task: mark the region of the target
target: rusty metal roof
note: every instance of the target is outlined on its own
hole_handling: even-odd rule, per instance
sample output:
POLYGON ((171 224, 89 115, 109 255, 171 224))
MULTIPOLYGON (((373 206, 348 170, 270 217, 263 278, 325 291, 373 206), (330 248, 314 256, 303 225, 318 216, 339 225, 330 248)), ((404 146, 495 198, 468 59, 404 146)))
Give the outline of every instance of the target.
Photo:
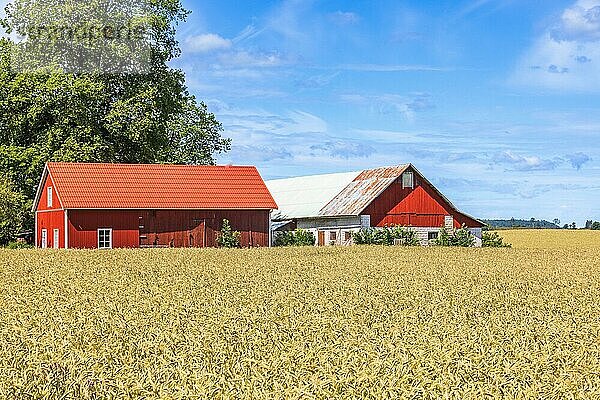
POLYGON ((474 220, 476 219, 458 210, 447 197, 443 194, 433 185, 411 164, 406 164, 397 166, 383 167, 351 173, 318 175, 276 180, 265 182, 279 206, 279 211, 273 214, 273 220, 280 221, 291 219, 297 219, 321 217, 356 216, 361 214, 366 208, 409 168, 422 180, 426 182, 453 210, 474 220))
POLYGON ((395 166, 377 168, 363 171, 319 211, 318 216, 335 216, 358 215, 410 167, 410 164, 395 166))

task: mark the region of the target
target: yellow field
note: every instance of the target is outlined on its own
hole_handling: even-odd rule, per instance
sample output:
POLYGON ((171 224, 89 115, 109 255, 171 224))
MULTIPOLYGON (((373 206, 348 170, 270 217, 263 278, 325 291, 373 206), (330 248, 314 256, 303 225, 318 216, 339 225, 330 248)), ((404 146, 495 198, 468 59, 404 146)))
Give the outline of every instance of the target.
POLYGON ((0 251, 0 398, 24 399, 161 398, 419 398, 600 398, 600 248, 587 244, 581 248, 525 249, 526 239, 502 232, 516 248, 508 249, 383 248, 379 247, 235 250, 65 251, 0 251))
POLYGON ((547 229, 541 230, 525 229, 523 230, 503 230, 498 232, 507 242, 512 244, 516 248, 527 248, 546 249, 550 248, 559 249, 579 249, 583 247, 588 248, 592 247, 596 248, 600 248, 600 231, 582 230, 553 230, 547 229))

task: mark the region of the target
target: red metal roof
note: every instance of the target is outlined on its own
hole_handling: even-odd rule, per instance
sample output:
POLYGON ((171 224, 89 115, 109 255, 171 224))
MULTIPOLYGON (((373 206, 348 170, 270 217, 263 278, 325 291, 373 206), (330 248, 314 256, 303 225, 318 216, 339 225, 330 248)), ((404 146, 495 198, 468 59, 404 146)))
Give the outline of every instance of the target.
POLYGON ((277 206, 256 168, 252 166, 199 166, 177 165, 146 164, 47 163, 47 170, 54 183, 56 191, 64 209, 276 209, 277 206))

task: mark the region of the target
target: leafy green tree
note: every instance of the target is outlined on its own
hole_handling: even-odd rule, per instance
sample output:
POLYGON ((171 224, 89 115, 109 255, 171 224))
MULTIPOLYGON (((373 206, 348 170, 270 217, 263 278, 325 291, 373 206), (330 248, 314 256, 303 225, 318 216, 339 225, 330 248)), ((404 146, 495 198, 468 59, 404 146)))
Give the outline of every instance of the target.
MULTIPOLYGON (((154 0, 150 2, 103 0, 80 1, 75 8, 68 2, 50 2, 39 0, 15 0, 6 8, 6 17, 0 24, 5 31, 25 36, 29 39, 18 43, 0 38, 0 176, 12 182, 12 189, 30 201, 33 197, 45 163, 49 161, 147 163, 214 164, 215 155, 230 150, 230 141, 221 136, 223 128, 204 103, 198 101, 187 89, 183 72, 170 67, 168 63, 180 54, 174 28, 186 19, 188 13, 179 0, 154 0), (112 28, 122 23, 140 35, 120 41, 74 35, 63 38, 70 26, 78 32, 86 32, 102 26, 112 28)), ((31 228, 31 215, 22 215, 25 227, 31 228)))
POLYGON ((8 179, 0 177, 0 246, 4 246, 15 239, 15 235, 23 229, 23 227, 32 221, 28 221, 29 209, 31 206, 31 201, 28 201, 22 193, 15 189, 15 185, 8 179))
POLYGON ((592 223, 591 229, 594 230, 600 230, 600 222, 596 221, 592 223))
POLYGON ((236 248, 240 247, 240 236, 241 236, 240 232, 232 230, 229 220, 225 219, 222 222, 222 227, 217 239, 217 243, 219 247, 228 248, 236 248))

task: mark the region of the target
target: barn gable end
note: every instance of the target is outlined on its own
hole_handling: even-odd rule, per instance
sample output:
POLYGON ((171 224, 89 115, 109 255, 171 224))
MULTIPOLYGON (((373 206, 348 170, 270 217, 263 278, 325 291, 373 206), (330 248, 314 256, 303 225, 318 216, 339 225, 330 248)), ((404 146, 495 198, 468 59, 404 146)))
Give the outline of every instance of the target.
MULTIPOLYGON (((352 242, 351 234, 364 227, 403 226, 409 226, 420 234, 422 243, 426 244, 436 236, 442 226, 458 228, 465 224, 477 238, 481 238, 481 230, 483 223, 461 212, 410 163, 397 166, 377 168, 349 174, 355 178, 345 183, 339 180, 340 174, 322 175, 278 180, 267 182, 280 206, 280 210, 274 219, 280 225, 288 220, 293 223, 282 226, 295 226, 311 230, 317 239, 317 244, 348 244, 352 242), (304 186, 313 184, 322 185, 327 182, 334 182, 341 187, 335 195, 323 201, 323 196, 313 196, 314 187, 304 186), (304 207, 302 213, 295 212, 305 204, 310 204, 311 214, 306 213, 310 207, 304 207), (320 210, 316 211, 319 200, 323 202, 320 210)), ((334 188, 334 184, 328 184, 327 189, 334 188)), ((320 190, 321 195, 326 191, 320 190)))

